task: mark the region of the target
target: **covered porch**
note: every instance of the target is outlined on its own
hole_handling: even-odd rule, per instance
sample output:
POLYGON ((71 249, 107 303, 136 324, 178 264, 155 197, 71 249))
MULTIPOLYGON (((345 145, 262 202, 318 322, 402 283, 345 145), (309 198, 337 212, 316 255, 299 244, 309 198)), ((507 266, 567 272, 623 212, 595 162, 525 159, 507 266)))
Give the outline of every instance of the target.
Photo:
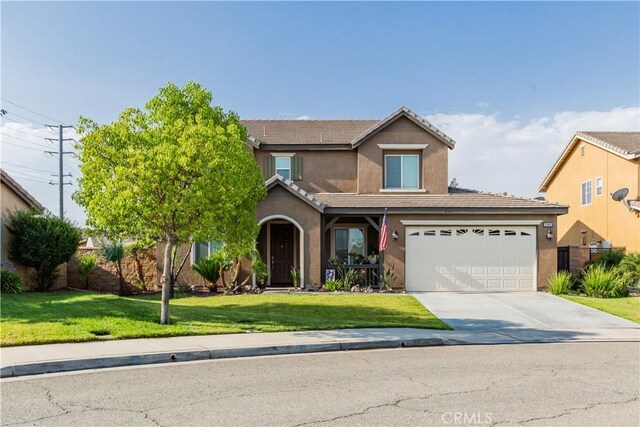
POLYGON ((382 215, 337 215, 323 215, 321 219, 321 279, 323 283, 332 279, 340 279, 349 270, 355 271, 355 284, 361 287, 379 288, 380 267, 383 263, 379 249, 380 230, 383 219, 382 215))
POLYGON ((267 265, 269 276, 266 283, 266 287, 291 287, 295 284, 292 271, 298 272, 298 285, 304 282, 304 261, 304 232, 301 226, 293 219, 285 215, 272 215, 259 220, 260 230, 257 241, 257 249, 260 255, 267 265))

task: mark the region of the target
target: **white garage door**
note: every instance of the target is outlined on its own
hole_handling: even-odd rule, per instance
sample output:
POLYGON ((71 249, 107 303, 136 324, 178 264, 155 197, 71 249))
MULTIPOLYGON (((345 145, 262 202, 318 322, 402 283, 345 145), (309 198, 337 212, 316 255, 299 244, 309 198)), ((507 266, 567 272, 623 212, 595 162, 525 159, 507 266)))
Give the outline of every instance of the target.
POLYGON ((458 226, 406 226, 406 291, 536 291, 536 228, 532 226, 458 226))

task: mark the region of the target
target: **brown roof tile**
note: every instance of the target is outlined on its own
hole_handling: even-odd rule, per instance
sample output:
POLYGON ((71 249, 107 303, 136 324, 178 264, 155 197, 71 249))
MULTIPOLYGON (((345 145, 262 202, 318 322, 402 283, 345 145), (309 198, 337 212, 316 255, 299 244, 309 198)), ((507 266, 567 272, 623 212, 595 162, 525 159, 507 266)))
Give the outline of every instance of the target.
POLYGON ((251 136, 262 143, 269 144, 349 144, 357 137, 376 124, 379 120, 293 120, 247 119, 242 121, 251 136))
POLYGON ((523 210, 532 209, 536 210, 545 209, 566 212, 566 206, 541 200, 479 192, 471 190, 457 189, 450 188, 448 194, 413 194, 409 196, 398 194, 382 194, 316 193, 311 195, 329 208, 342 208, 347 209, 354 208, 425 209, 480 210, 484 209, 499 210, 523 210))
POLYGON ((575 134, 579 137, 585 140, 615 151, 626 156, 636 154, 640 154, 640 132, 611 132, 589 131, 582 131, 575 134))

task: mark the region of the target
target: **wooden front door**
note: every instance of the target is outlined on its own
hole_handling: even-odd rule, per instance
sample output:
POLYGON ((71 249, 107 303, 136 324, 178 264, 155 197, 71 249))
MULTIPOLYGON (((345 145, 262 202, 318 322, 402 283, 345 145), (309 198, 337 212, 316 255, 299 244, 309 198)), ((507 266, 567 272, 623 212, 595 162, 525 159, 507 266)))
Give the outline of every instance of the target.
POLYGON ((271 285, 292 285, 292 280, 290 270, 293 265, 294 259, 294 236, 292 224, 271 224, 270 236, 271 274, 271 285))

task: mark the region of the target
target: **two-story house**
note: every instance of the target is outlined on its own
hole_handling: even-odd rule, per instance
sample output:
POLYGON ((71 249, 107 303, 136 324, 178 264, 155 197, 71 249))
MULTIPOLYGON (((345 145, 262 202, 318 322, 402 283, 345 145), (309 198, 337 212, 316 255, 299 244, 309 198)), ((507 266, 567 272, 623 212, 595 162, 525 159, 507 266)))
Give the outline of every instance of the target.
POLYGON ((560 246, 610 245, 616 247, 625 247, 628 253, 640 251, 640 132, 577 132, 563 151, 540 186, 539 191, 546 192, 547 198, 569 206, 568 214, 558 218, 558 238, 560 246), (629 189, 624 202, 612 200, 611 194, 622 188, 629 189))
POLYGON ((538 200, 493 194, 448 187, 448 155, 455 146, 454 141, 423 118, 403 107, 382 120, 242 120, 250 135, 248 143, 264 173, 269 195, 258 204, 258 219, 261 226, 258 242, 258 249, 270 268, 270 286, 291 285, 290 267, 299 269, 302 283, 307 286, 323 282, 335 272, 336 264, 352 265, 372 284, 380 272, 380 263, 397 273, 395 288, 411 291, 532 291, 546 287, 547 278, 556 271, 556 217, 567 212, 566 206, 538 200), (385 210, 387 214, 388 243, 386 250, 377 258, 381 227, 385 210))

